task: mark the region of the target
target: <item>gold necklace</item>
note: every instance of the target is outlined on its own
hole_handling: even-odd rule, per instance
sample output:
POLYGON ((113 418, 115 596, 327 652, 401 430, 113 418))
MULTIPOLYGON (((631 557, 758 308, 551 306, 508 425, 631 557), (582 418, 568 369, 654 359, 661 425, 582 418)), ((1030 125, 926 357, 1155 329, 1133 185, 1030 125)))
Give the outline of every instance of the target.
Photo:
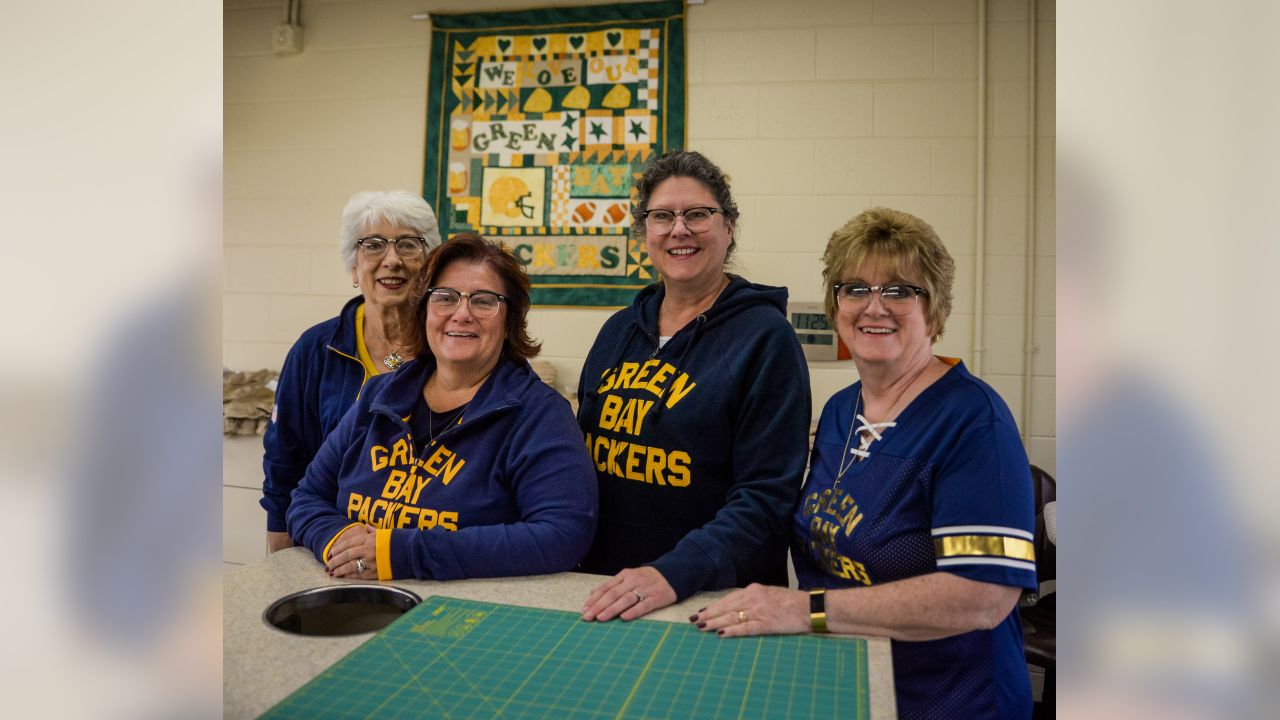
MULTIPOLYGON (((731 278, 727 275, 723 275, 722 280, 717 290, 711 294, 710 300, 704 305, 690 316, 690 320, 704 313, 712 307, 726 288, 731 283, 731 278)), ((672 314, 670 316, 674 324, 675 315, 673 310, 668 310, 665 301, 660 309, 660 316, 663 309, 672 314)), ((676 328, 676 332, 689 323, 687 322, 676 328)), ((661 327, 661 316, 659 322, 659 327, 661 327)))
MULTIPOLYGON (((441 435, 450 427, 457 422, 469 403, 469 401, 455 411, 451 417, 442 426, 441 435)), ((429 442, 434 443, 437 435, 434 429, 434 418, 436 414, 428 407, 428 420, 429 442)))
POLYGON ((410 358, 406 358, 401 355, 399 351, 407 346, 402 344, 393 346, 391 352, 382 359, 383 364, 389 369, 394 371, 410 358))
MULTIPOLYGON (((859 414, 861 395, 860 390, 855 406, 838 473, 833 484, 833 490, 838 489, 842 478, 852 466, 861 460, 869 458, 870 454, 868 450, 871 442, 883 439, 877 429, 887 429, 896 427, 896 421, 891 420, 874 424, 859 414), (851 439, 855 433, 854 428, 860 420, 863 424, 858 433, 860 437, 860 448, 850 451, 851 439), (869 438, 861 438, 861 430, 866 430, 869 434, 869 438), (857 459, 846 459, 851 455, 857 459)), ((891 416, 896 405, 890 407, 891 416)))
POLYGON ((852 454, 849 450, 851 439, 854 433, 854 429, 858 421, 858 412, 860 408, 861 396, 861 391, 859 391, 854 408, 853 417, 850 423, 846 443, 842 452, 838 473, 833 483, 833 489, 838 488, 840 481, 847 472, 858 461, 848 459, 852 454))
POLYGON ((398 349, 394 349, 391 353, 384 357, 382 361, 387 368, 391 370, 395 370, 406 361, 399 353, 398 349))
MULTIPOLYGON (((395 370, 408 360, 413 358, 405 358, 399 351, 406 348, 408 344, 393 344, 386 335, 385 330, 381 334, 381 341, 385 343, 388 348, 390 348, 390 352, 382 358, 382 364, 390 370, 395 370)), ((373 329, 366 323, 364 330, 366 337, 366 347, 371 349, 369 340, 373 334, 373 329)))

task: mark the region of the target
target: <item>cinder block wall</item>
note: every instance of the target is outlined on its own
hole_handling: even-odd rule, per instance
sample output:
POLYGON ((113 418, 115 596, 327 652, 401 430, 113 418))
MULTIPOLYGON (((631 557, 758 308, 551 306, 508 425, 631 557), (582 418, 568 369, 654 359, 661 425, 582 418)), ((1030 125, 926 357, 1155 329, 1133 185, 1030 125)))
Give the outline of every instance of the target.
MULTIPOLYGON (((688 8, 688 146, 705 153, 729 172, 742 211, 738 272, 757 282, 788 286, 794 301, 820 301, 820 253, 832 231, 868 205, 886 205, 918 214, 936 227, 959 263, 954 309, 937 351, 973 363, 976 266, 978 4, 961 0, 709 0, 688 8)), ((232 369, 279 368, 290 345, 306 327, 332 316, 354 292, 336 250, 340 210, 350 194, 363 189, 421 189, 430 25, 409 18, 425 8, 418 0, 310 0, 303 4, 304 52, 294 56, 273 56, 268 40, 283 11, 276 0, 225 0, 225 199, 224 364, 232 369)), ((1022 418, 1024 373, 1032 375, 1029 453, 1033 462, 1054 471, 1054 0, 987 0, 986 174, 983 375, 1022 418), (1040 350, 1025 367, 1026 267, 1029 179, 1029 16, 1036 2, 1035 344, 1040 350)), ((565 384, 576 383, 583 359, 607 311, 533 310, 529 324, 565 384)), ((812 365, 815 416, 830 394, 856 379, 851 362, 812 365)), ((496 3, 438 0, 429 9, 440 12, 604 3, 512 0, 496 3)), ((255 523, 249 502, 257 468, 227 468, 245 492, 239 517, 255 523)))

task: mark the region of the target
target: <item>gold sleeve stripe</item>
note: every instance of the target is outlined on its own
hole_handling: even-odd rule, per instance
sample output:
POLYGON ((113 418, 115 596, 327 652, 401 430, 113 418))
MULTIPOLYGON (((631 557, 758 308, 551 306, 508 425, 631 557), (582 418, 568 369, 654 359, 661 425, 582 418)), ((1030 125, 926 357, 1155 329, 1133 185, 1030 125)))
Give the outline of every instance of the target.
POLYGON ((383 581, 392 580, 390 553, 391 529, 376 529, 375 534, 375 561, 377 566, 378 580, 383 581))
POLYGON ((353 527, 359 527, 362 523, 356 522, 347 525, 343 528, 330 539, 324 548, 322 554, 323 559, 327 563, 330 558, 330 550, 335 541, 345 532, 353 527))
POLYGON ((942 558, 961 556, 994 556, 1027 561, 1035 561, 1034 544, 1023 539, 999 536, 981 535, 957 535, 934 538, 936 556, 942 558))

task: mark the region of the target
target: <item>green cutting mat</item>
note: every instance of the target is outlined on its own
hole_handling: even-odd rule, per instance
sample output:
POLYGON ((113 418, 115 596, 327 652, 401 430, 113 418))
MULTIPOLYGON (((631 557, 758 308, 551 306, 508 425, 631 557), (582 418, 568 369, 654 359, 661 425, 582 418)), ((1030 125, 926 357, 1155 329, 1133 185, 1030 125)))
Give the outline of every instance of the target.
POLYGON ((697 631, 691 624, 652 621, 586 623, 577 614, 432 596, 267 712, 266 718, 646 718, 869 718, 867 648, 864 640, 786 636, 728 639, 697 631))

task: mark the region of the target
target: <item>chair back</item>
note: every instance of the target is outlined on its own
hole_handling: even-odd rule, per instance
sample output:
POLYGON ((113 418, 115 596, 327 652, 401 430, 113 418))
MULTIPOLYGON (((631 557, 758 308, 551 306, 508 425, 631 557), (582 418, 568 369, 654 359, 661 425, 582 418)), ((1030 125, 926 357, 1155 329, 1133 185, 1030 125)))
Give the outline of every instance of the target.
POLYGON ((1034 488, 1035 512, 1034 546, 1036 559, 1038 581, 1041 590, 1040 597, 1051 593, 1052 583, 1047 589, 1044 585, 1048 581, 1056 581, 1056 545, 1048 540, 1044 512, 1045 505, 1056 500, 1056 482, 1052 475, 1037 466, 1031 465, 1031 474, 1034 488))

